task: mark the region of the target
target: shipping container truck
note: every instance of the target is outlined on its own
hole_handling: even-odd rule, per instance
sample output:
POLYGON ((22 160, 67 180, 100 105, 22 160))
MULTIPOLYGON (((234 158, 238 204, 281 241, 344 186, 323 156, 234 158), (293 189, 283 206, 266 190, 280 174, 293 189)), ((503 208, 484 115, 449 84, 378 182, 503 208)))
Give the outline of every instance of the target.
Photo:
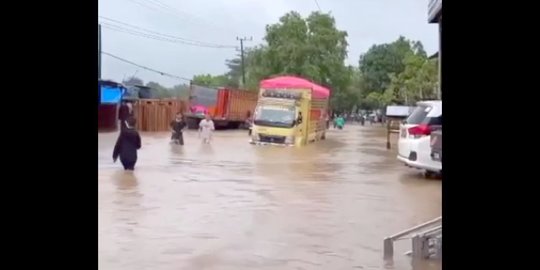
POLYGON ((251 117, 257 103, 258 93, 252 91, 227 88, 209 88, 200 86, 192 85, 190 91, 190 110, 186 114, 186 119, 188 128, 197 130, 199 122, 203 119, 205 114, 209 114, 214 122, 216 128, 239 128, 243 127, 247 120, 251 117))
POLYGON ((328 117, 328 107, 330 90, 307 80, 302 78, 289 76, 282 76, 261 81, 258 103, 254 113, 253 124, 251 132, 251 144, 266 144, 290 146, 300 146, 326 138, 326 134, 328 117))

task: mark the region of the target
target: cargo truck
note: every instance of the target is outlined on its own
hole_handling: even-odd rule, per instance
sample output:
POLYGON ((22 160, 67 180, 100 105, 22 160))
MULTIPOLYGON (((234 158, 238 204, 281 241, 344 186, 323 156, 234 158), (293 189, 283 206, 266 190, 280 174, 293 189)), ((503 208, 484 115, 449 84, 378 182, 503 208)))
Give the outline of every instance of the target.
POLYGON ((205 114, 209 114, 214 122, 216 128, 242 128, 250 117, 251 117, 257 103, 258 93, 253 91, 227 88, 211 88, 194 85, 192 85, 190 91, 189 112, 186 113, 186 121, 189 129, 197 129, 199 122, 203 119, 205 114))
POLYGON ((253 118, 250 143, 255 144, 265 144, 289 146, 301 146, 315 141, 324 140, 326 136, 330 90, 307 80, 302 78, 290 76, 282 76, 261 81, 258 101, 253 118))

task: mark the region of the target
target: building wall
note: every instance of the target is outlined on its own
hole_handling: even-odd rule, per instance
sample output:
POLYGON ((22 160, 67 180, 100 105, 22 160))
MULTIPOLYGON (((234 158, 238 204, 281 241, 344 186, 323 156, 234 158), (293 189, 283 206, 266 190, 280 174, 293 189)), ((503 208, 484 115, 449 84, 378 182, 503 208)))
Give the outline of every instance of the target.
POLYGON ((428 19, 429 23, 437 23, 439 18, 440 18, 442 11, 442 0, 430 0, 428 3, 428 19))

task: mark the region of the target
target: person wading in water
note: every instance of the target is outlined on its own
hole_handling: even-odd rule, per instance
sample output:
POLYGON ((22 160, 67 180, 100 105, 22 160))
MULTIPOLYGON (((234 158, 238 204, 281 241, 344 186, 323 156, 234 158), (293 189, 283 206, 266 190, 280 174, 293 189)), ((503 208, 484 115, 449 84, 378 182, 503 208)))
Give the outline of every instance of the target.
POLYGON ((184 120, 183 115, 180 111, 176 115, 175 120, 173 120, 170 124, 171 130, 172 132, 171 139, 173 143, 181 145, 184 145, 183 132, 184 127, 185 128, 186 124, 184 120))
POLYGON ((119 109, 118 118, 120 122, 120 129, 123 130, 126 128, 125 122, 131 117, 133 117, 133 112, 131 104, 129 104, 124 100, 122 100, 121 105, 119 109))
POLYGON ((204 119, 199 123, 199 137, 203 139, 203 143, 208 144, 210 143, 212 137, 212 133, 215 129, 214 122, 211 120, 210 115, 206 114, 204 119))
POLYGON ((134 171, 138 156, 137 157, 137 152, 141 147, 141 139, 139 134, 135 127, 136 122, 135 118, 131 117, 123 124, 127 127, 121 131, 114 148, 113 153, 113 160, 115 163, 119 157, 123 166, 126 171, 134 171))
POLYGON ((338 129, 342 130, 345 124, 345 120, 343 116, 341 115, 335 119, 335 123, 338 129))

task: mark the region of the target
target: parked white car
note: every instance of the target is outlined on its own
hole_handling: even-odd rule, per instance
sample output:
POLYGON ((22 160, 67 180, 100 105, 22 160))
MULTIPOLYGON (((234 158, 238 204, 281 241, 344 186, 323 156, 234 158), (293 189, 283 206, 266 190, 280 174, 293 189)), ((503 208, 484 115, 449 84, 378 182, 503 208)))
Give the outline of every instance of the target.
POLYGON ((431 140, 430 135, 432 131, 442 127, 442 101, 438 100, 434 101, 422 101, 417 103, 417 106, 410 115, 400 126, 400 130, 398 144, 398 160, 406 164, 407 166, 426 171, 426 176, 434 173, 438 173, 442 172, 442 162, 432 159, 431 154, 431 140))

